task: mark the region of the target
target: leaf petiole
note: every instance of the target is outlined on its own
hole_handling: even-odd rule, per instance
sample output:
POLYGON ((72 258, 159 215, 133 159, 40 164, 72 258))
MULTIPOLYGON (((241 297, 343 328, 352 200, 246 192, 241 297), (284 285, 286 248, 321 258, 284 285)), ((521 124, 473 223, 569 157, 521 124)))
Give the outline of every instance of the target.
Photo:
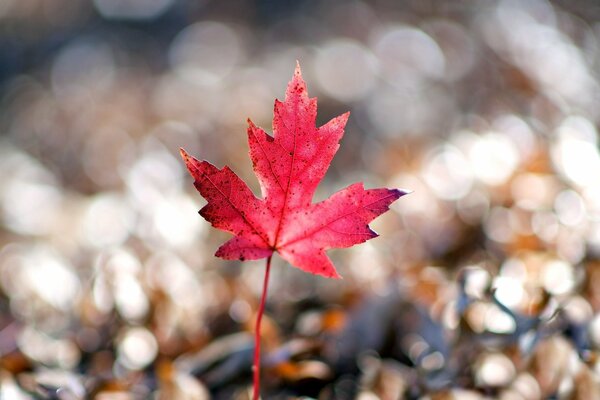
POLYGON ((258 400, 260 395, 260 353, 261 331, 261 322, 264 310, 267 294, 271 263, 272 256, 269 256, 266 261, 266 266, 262 293, 255 326, 255 343, 253 369, 253 400, 258 400))

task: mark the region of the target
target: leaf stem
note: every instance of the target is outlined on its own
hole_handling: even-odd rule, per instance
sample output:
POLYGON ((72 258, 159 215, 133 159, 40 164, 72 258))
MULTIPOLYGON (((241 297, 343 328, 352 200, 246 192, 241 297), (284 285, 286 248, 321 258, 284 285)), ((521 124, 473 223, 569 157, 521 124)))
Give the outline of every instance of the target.
POLYGON ((258 400, 260 395, 260 356, 261 322, 264 311, 268 288, 268 285, 272 256, 269 256, 266 261, 266 267, 263 285, 263 289, 257 316, 255 328, 255 344, 253 370, 253 400, 258 400))

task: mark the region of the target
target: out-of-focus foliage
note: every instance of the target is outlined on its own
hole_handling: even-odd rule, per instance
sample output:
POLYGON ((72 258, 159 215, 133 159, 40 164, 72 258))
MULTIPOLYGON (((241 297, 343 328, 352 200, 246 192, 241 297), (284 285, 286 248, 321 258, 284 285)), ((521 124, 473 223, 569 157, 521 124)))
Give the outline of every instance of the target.
POLYGON ((180 145, 221 165, 227 163, 258 191, 246 153, 246 117, 265 127, 270 125, 273 98, 280 98, 296 60, 300 60, 311 94, 319 96, 319 123, 348 110, 352 111, 342 151, 336 158, 316 198, 361 179, 368 186, 406 187, 415 191, 374 225, 382 237, 347 251, 331 253, 344 281, 317 279, 290 268, 275 268, 265 323, 264 397, 307 396, 322 399, 385 399, 396 398, 477 399, 600 398, 600 157, 597 128, 600 118, 600 6, 594 1, 281 1, 101 0, 89 1, 0 0, 0 399, 160 398, 165 399, 246 398, 250 380, 253 320, 262 279, 262 263, 242 270, 237 263, 213 258, 212 251, 225 237, 213 231, 195 213, 202 206, 177 156, 180 145))

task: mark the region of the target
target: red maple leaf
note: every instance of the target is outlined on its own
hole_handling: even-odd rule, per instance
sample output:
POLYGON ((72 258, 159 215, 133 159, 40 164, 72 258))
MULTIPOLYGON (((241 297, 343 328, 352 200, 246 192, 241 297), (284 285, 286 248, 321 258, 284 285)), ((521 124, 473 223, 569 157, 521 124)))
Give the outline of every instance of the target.
POLYGON ((378 236, 367 224, 389 209, 389 205, 407 192, 396 189, 364 189, 362 183, 356 183, 334 194, 324 201, 313 204, 312 199, 318 184, 324 176, 338 148, 349 113, 338 116, 319 128, 316 128, 317 98, 309 98, 299 65, 287 87, 284 103, 275 99, 272 137, 249 120, 248 139, 253 168, 261 187, 262 199, 257 198, 245 183, 227 166, 220 170, 207 161, 200 161, 190 156, 181 148, 181 154, 198 190, 208 202, 199 213, 216 228, 230 232, 236 235, 220 247, 214 255, 227 259, 251 260, 269 257, 276 251, 292 265, 308 272, 334 278, 340 277, 326 254, 327 249, 349 247, 378 236))

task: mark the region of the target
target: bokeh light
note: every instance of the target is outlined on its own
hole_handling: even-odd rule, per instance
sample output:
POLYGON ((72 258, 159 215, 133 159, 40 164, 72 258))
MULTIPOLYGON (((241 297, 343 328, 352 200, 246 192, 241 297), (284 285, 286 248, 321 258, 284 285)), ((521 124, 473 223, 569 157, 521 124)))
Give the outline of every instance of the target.
POLYGON ((196 214, 205 201, 196 193, 178 154, 180 146, 220 167, 227 164, 260 195, 246 146, 247 117, 270 132, 274 98, 281 98, 298 59, 311 94, 319 97, 319 125, 346 111, 352 112, 340 149, 316 195, 320 199, 358 179, 370 187, 401 187, 412 191, 372 225, 382 236, 360 246, 330 253, 344 281, 322 280, 275 261, 264 324, 264 394, 266 398, 594 399, 600 392, 600 78, 600 11, 595 1, 397 2, 393 1, 235 2, 172 0, 103 0, 69 1, 0 1, 0 111, 0 399, 38 399, 245 399, 250 385, 251 336, 263 280, 262 261, 242 263, 214 258, 215 249, 227 238, 196 214))

